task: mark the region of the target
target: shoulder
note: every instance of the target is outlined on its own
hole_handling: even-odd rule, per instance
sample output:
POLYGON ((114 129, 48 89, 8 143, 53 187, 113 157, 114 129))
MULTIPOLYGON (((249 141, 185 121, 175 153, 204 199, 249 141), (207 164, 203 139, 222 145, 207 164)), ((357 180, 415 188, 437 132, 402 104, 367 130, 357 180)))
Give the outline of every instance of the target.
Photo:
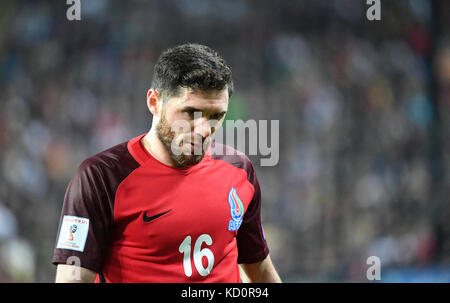
POLYGON ((128 151, 127 145, 128 141, 126 141, 105 150, 87 158, 78 166, 77 174, 84 174, 107 175, 113 172, 131 171, 138 167, 139 165, 135 159, 131 155, 128 151))
POLYGON ((251 161, 246 154, 239 151, 227 145, 219 143, 213 142, 211 145, 211 158, 214 160, 221 160, 226 162, 238 168, 242 169, 246 171, 249 177, 254 174, 254 169, 251 161))

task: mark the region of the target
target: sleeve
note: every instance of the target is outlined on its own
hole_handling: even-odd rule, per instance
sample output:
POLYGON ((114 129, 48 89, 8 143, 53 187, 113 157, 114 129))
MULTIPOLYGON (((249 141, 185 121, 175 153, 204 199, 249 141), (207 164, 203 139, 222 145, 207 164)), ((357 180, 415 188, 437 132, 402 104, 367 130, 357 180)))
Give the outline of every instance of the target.
POLYGON ((248 180, 254 188, 254 194, 245 214, 244 215, 243 222, 237 233, 238 259, 238 264, 246 263, 246 264, 259 262, 265 259, 269 253, 269 250, 266 241, 263 229, 261 217, 261 190, 254 170, 249 159, 247 167, 248 180))
POLYGON ((105 187, 105 181, 102 177, 101 171, 97 165, 90 163, 86 160, 80 166, 69 184, 65 194, 53 258, 53 264, 75 264, 98 273, 101 272, 102 267, 105 256, 107 245, 109 241, 113 219, 113 206, 112 199, 105 187))

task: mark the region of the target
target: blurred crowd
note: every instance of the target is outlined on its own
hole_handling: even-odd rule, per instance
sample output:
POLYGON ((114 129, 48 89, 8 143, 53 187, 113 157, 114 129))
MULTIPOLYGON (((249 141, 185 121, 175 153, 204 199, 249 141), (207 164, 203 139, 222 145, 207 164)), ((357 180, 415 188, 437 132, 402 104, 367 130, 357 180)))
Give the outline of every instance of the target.
POLYGON ((382 1, 381 21, 367 21, 365 1, 353 0, 239 1, 170 0, 142 1, 81 1, 81 21, 67 21, 65 1, 5 1, 0 4, 0 281, 54 281, 55 269, 51 261, 65 188, 79 164, 89 156, 148 131, 152 121, 145 104, 154 63, 163 49, 186 42, 198 42, 212 47, 222 54, 233 70, 235 89, 227 119, 280 120, 280 162, 274 167, 256 167, 263 195, 263 222, 273 260, 284 281, 366 281, 367 257, 379 256, 383 268, 421 268, 450 265, 450 210, 449 206, 450 186, 450 120, 450 37, 446 31, 449 27, 450 2, 424 0, 382 1))

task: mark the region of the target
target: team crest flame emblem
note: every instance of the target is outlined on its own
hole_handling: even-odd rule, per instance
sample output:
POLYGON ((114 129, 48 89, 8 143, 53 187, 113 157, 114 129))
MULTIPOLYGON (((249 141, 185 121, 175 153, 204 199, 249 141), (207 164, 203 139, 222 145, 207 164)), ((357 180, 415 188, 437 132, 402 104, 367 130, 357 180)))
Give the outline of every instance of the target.
POLYGON ((244 207, 242 202, 237 194, 236 190, 235 188, 231 188, 231 189, 228 196, 228 201, 230 205, 231 216, 232 220, 229 221, 229 225, 228 230, 230 231, 234 231, 238 230, 242 222, 242 218, 244 213, 244 207))

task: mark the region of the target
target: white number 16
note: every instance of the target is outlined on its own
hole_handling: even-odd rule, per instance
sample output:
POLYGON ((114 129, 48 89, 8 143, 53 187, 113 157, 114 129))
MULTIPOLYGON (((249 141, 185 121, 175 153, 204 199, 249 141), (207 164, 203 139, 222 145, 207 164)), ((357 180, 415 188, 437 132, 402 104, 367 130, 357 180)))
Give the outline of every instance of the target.
MULTIPOLYGON (((194 264, 198 272, 201 276, 205 276, 209 275, 211 271, 214 264, 214 256, 211 250, 207 248, 200 249, 204 241, 208 246, 212 244, 212 238, 207 234, 202 234, 197 239, 194 246, 193 253, 194 264), (203 257, 207 258, 208 263, 206 268, 203 267, 202 259, 203 257)), ((189 278, 192 274, 191 257, 191 236, 187 236, 180 245, 179 250, 180 253, 184 254, 183 259, 183 264, 185 275, 189 278)))

